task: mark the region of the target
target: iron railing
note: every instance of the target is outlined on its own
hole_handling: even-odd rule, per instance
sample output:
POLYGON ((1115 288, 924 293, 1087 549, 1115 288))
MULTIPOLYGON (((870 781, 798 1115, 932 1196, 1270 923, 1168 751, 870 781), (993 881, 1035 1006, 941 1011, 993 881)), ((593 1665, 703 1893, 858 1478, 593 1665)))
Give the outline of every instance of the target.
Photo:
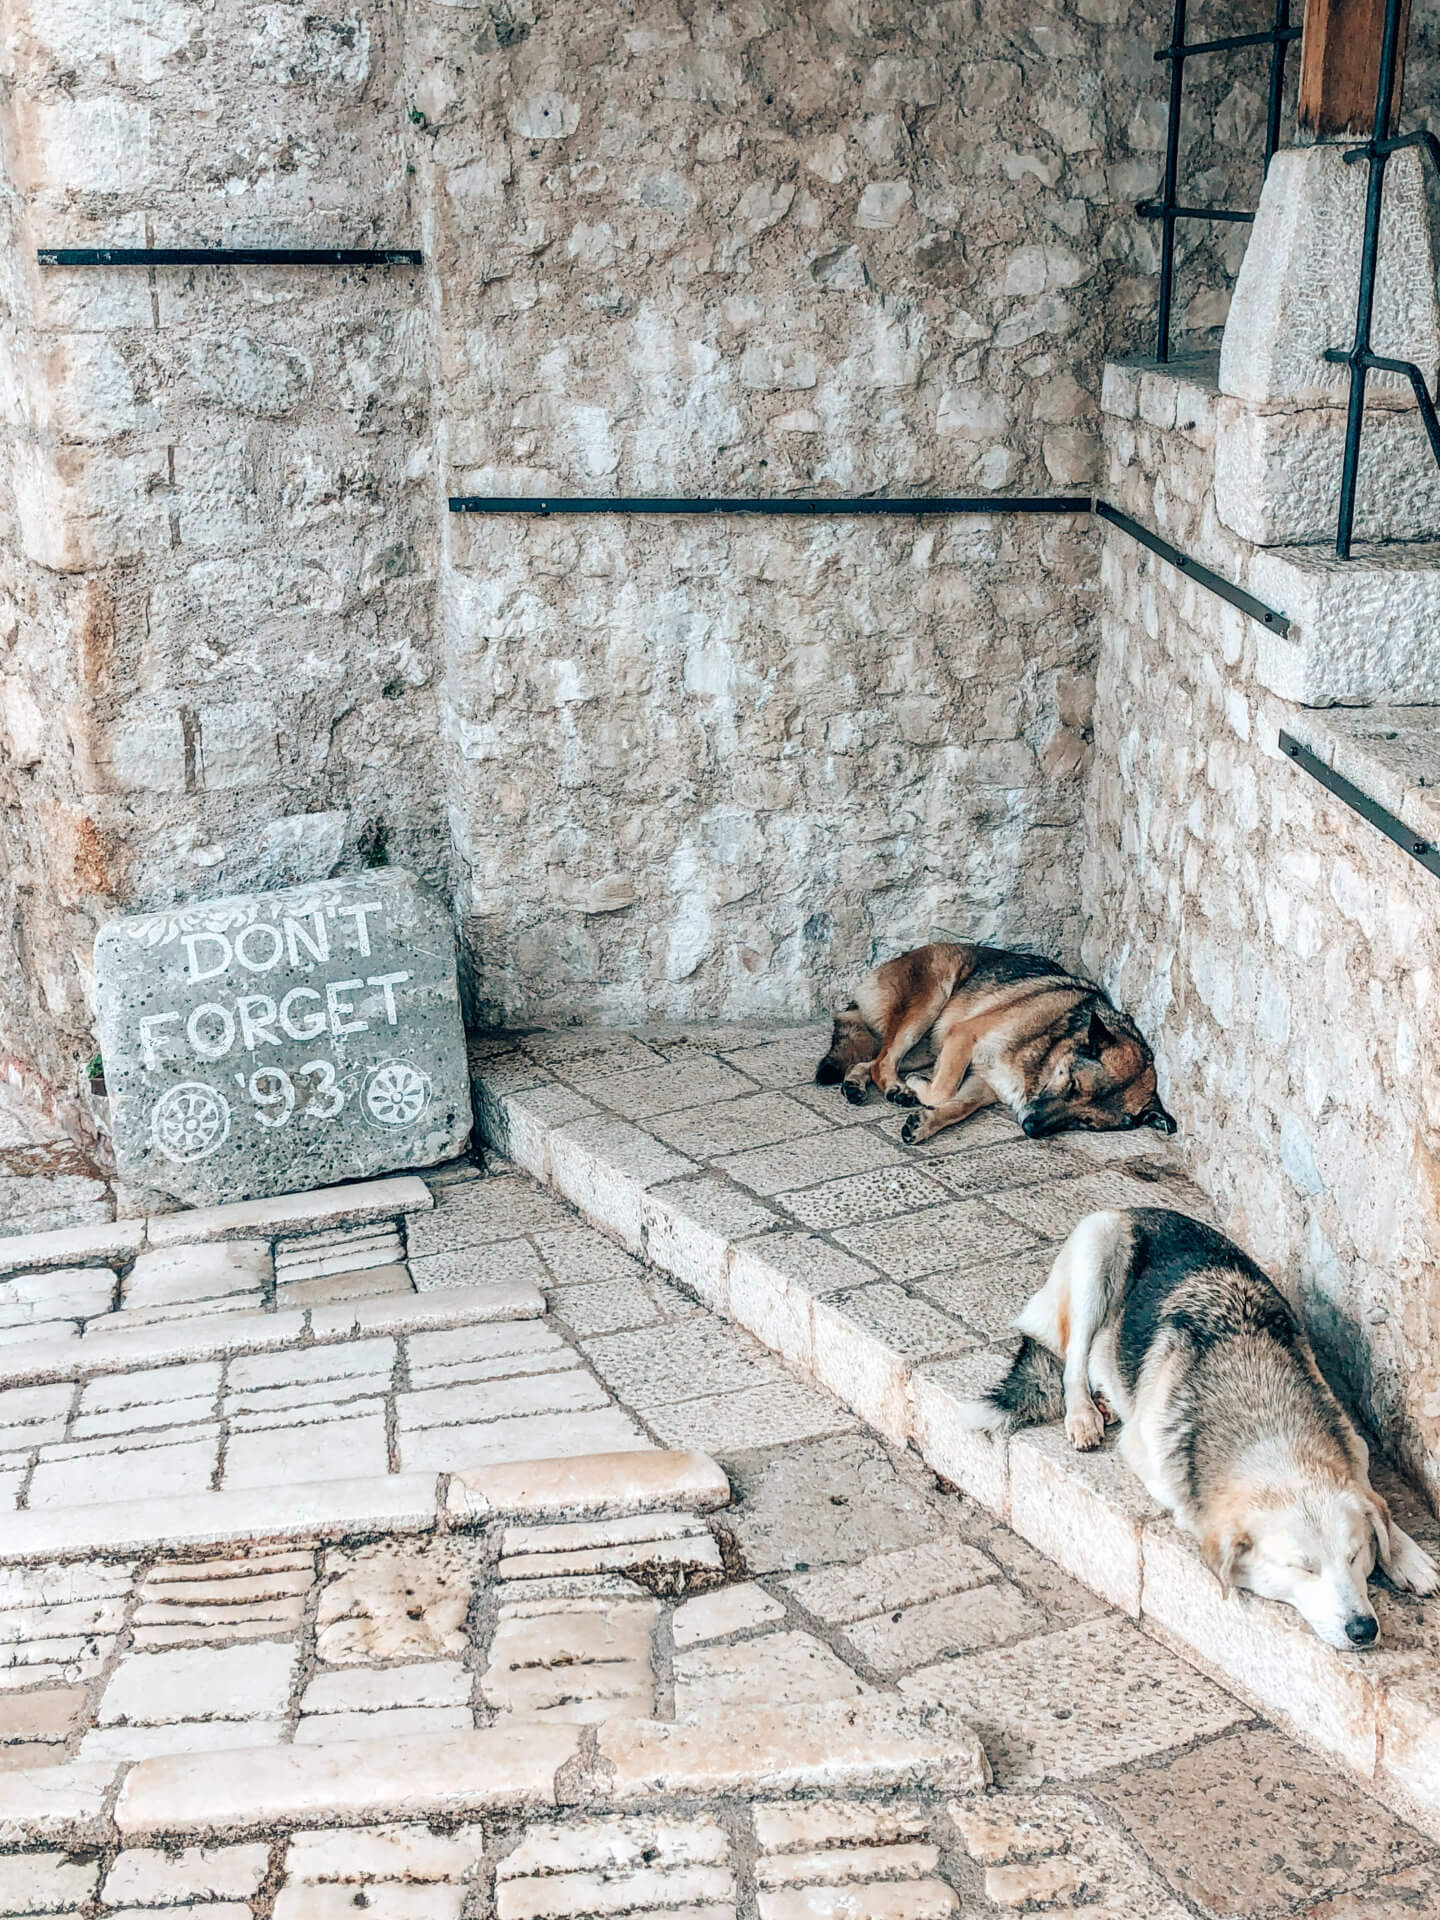
POLYGON ((1326 351, 1325 360, 1351 368, 1336 548, 1340 559, 1350 559, 1357 503, 1358 473, 1367 379, 1371 371, 1386 371, 1409 380, 1431 451, 1440 465, 1440 422, 1422 370, 1413 362, 1375 354, 1370 345, 1386 164, 1393 153, 1414 145, 1440 169, 1440 142, 1433 133, 1422 131, 1390 137, 1401 31, 1408 0, 1387 0, 1371 138, 1363 145, 1349 149, 1344 157, 1348 165, 1367 160, 1369 168, 1355 329, 1350 349, 1333 348, 1326 351))
POLYGON ((1267 31, 1189 43, 1185 41, 1188 0, 1175 0, 1171 43, 1155 52, 1154 60, 1170 64, 1169 102, 1164 169, 1161 199, 1139 202, 1136 211, 1141 217, 1161 221, 1160 280, 1156 359, 1163 364, 1170 360, 1176 223, 1181 220, 1253 223, 1254 211, 1219 207, 1193 207, 1178 201, 1181 116, 1186 61, 1197 57, 1263 46, 1271 49, 1264 160, 1266 169, 1278 145, 1288 44, 1300 37, 1301 29, 1290 24, 1290 0, 1276 0, 1273 26, 1267 31))

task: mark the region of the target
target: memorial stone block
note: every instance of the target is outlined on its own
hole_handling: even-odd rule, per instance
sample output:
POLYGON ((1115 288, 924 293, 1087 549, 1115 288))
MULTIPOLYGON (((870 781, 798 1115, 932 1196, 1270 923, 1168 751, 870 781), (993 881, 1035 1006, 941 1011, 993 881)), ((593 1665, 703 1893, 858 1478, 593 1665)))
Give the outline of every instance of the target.
POLYGON ((95 953, 100 1036, 118 1168, 125 1179, 199 1205, 274 1195, 431 1163, 462 1150, 472 1129, 467 1064, 458 997, 453 933, 441 905, 402 870, 382 869, 294 888, 226 898, 110 922, 97 935, 95 953))

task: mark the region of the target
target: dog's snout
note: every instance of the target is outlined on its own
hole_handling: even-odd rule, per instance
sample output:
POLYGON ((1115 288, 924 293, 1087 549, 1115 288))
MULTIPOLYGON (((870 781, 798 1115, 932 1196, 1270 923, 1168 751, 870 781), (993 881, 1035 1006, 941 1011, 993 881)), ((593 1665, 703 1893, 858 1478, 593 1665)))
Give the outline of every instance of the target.
POLYGON ((1167 1111, 1157 1105, 1148 1116, 1149 1123, 1155 1130, 1167 1135, 1173 1135, 1177 1130, 1177 1122, 1167 1111))
POLYGON ((1027 1112, 1021 1120, 1022 1130, 1028 1138, 1038 1137, 1043 1131, 1043 1125, 1034 1112, 1027 1112))
POLYGON ((1378 1633, 1378 1622, 1374 1615, 1358 1614, 1351 1617, 1345 1624, 1346 1636, 1353 1645, 1361 1647, 1370 1645, 1376 1640, 1378 1633))

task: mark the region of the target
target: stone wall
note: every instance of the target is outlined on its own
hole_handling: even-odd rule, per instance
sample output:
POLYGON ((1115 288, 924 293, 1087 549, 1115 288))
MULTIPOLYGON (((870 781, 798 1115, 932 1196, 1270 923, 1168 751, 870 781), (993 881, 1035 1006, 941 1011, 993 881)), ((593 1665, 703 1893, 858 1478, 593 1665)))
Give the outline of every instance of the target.
MULTIPOLYGON (((1113 530, 1106 535, 1084 896, 1092 917, 1084 941, 1087 963, 1155 1039, 1164 1098, 1179 1120, 1187 1167, 1219 1203, 1227 1229, 1299 1300, 1336 1382, 1436 1497, 1440 1490, 1440 1065, 1435 1044, 1440 942, 1436 879, 1279 753, 1280 727, 1320 739, 1325 722, 1266 693, 1255 677, 1258 626, 1113 530)), ((1245 580, 1252 550, 1218 525, 1213 502, 1215 392, 1198 368, 1191 379, 1113 367, 1106 379, 1107 496, 1234 580, 1245 580)), ((1375 715, 1376 732, 1403 724, 1403 709, 1375 715)))
MULTIPOLYGON (((1158 181, 1165 80, 1149 55, 1169 17, 1156 0, 1081 0, 1080 6, 829 0, 792 8, 395 0, 228 8, 218 0, 139 0, 120 15, 67 0, 16 0, 4 45, 0 512, 0 1049, 70 1091, 93 1044, 89 941, 104 916, 389 858, 413 866, 454 900, 478 1015, 718 1013, 809 1007, 884 946, 946 924, 1073 949, 1095 572, 1089 533, 1055 523, 449 522, 449 491, 1084 490, 1095 471, 1101 354, 1130 347, 1154 315, 1154 232, 1132 208, 1158 181), (420 244, 424 270, 50 270, 33 264, 38 244, 420 244)), ((1201 73, 1186 126, 1188 165, 1204 192, 1253 201, 1261 98, 1255 62, 1201 73)), ((1232 229, 1185 233, 1180 298, 1200 338, 1214 333, 1241 244, 1232 229)))

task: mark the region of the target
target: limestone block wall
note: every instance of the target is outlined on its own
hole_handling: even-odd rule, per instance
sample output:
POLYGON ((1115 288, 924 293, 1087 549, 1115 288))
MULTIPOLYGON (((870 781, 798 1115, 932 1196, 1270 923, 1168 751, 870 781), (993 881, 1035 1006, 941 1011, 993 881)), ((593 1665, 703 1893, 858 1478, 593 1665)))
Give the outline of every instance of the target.
POLYGON ((416 245, 402 88, 401 11, 387 5, 232 8, 189 0, 150 0, 120 12, 57 0, 20 0, 7 10, 0 133, 5 159, 0 375, 6 443, 0 463, 0 838, 0 1047, 64 1087, 93 1046, 89 950, 96 922, 120 907, 155 907, 390 857, 449 887, 447 836, 436 802, 433 576, 438 543, 431 417, 431 331, 422 278, 414 270, 39 268, 37 245, 416 245))
MULTIPOLYGON (((1435 1498, 1440 1492, 1440 1060, 1435 1041, 1440 954, 1437 880, 1278 753, 1277 731, 1304 718, 1255 682, 1256 625, 1122 536, 1106 536, 1083 894, 1091 916, 1083 944, 1088 964, 1155 1039, 1165 1100, 1179 1118, 1188 1167, 1220 1204, 1225 1225, 1302 1305, 1327 1367, 1435 1498)), ((1245 579, 1249 552, 1213 515, 1215 392, 1203 381, 1112 369, 1106 380, 1108 495, 1235 579, 1245 579)))

